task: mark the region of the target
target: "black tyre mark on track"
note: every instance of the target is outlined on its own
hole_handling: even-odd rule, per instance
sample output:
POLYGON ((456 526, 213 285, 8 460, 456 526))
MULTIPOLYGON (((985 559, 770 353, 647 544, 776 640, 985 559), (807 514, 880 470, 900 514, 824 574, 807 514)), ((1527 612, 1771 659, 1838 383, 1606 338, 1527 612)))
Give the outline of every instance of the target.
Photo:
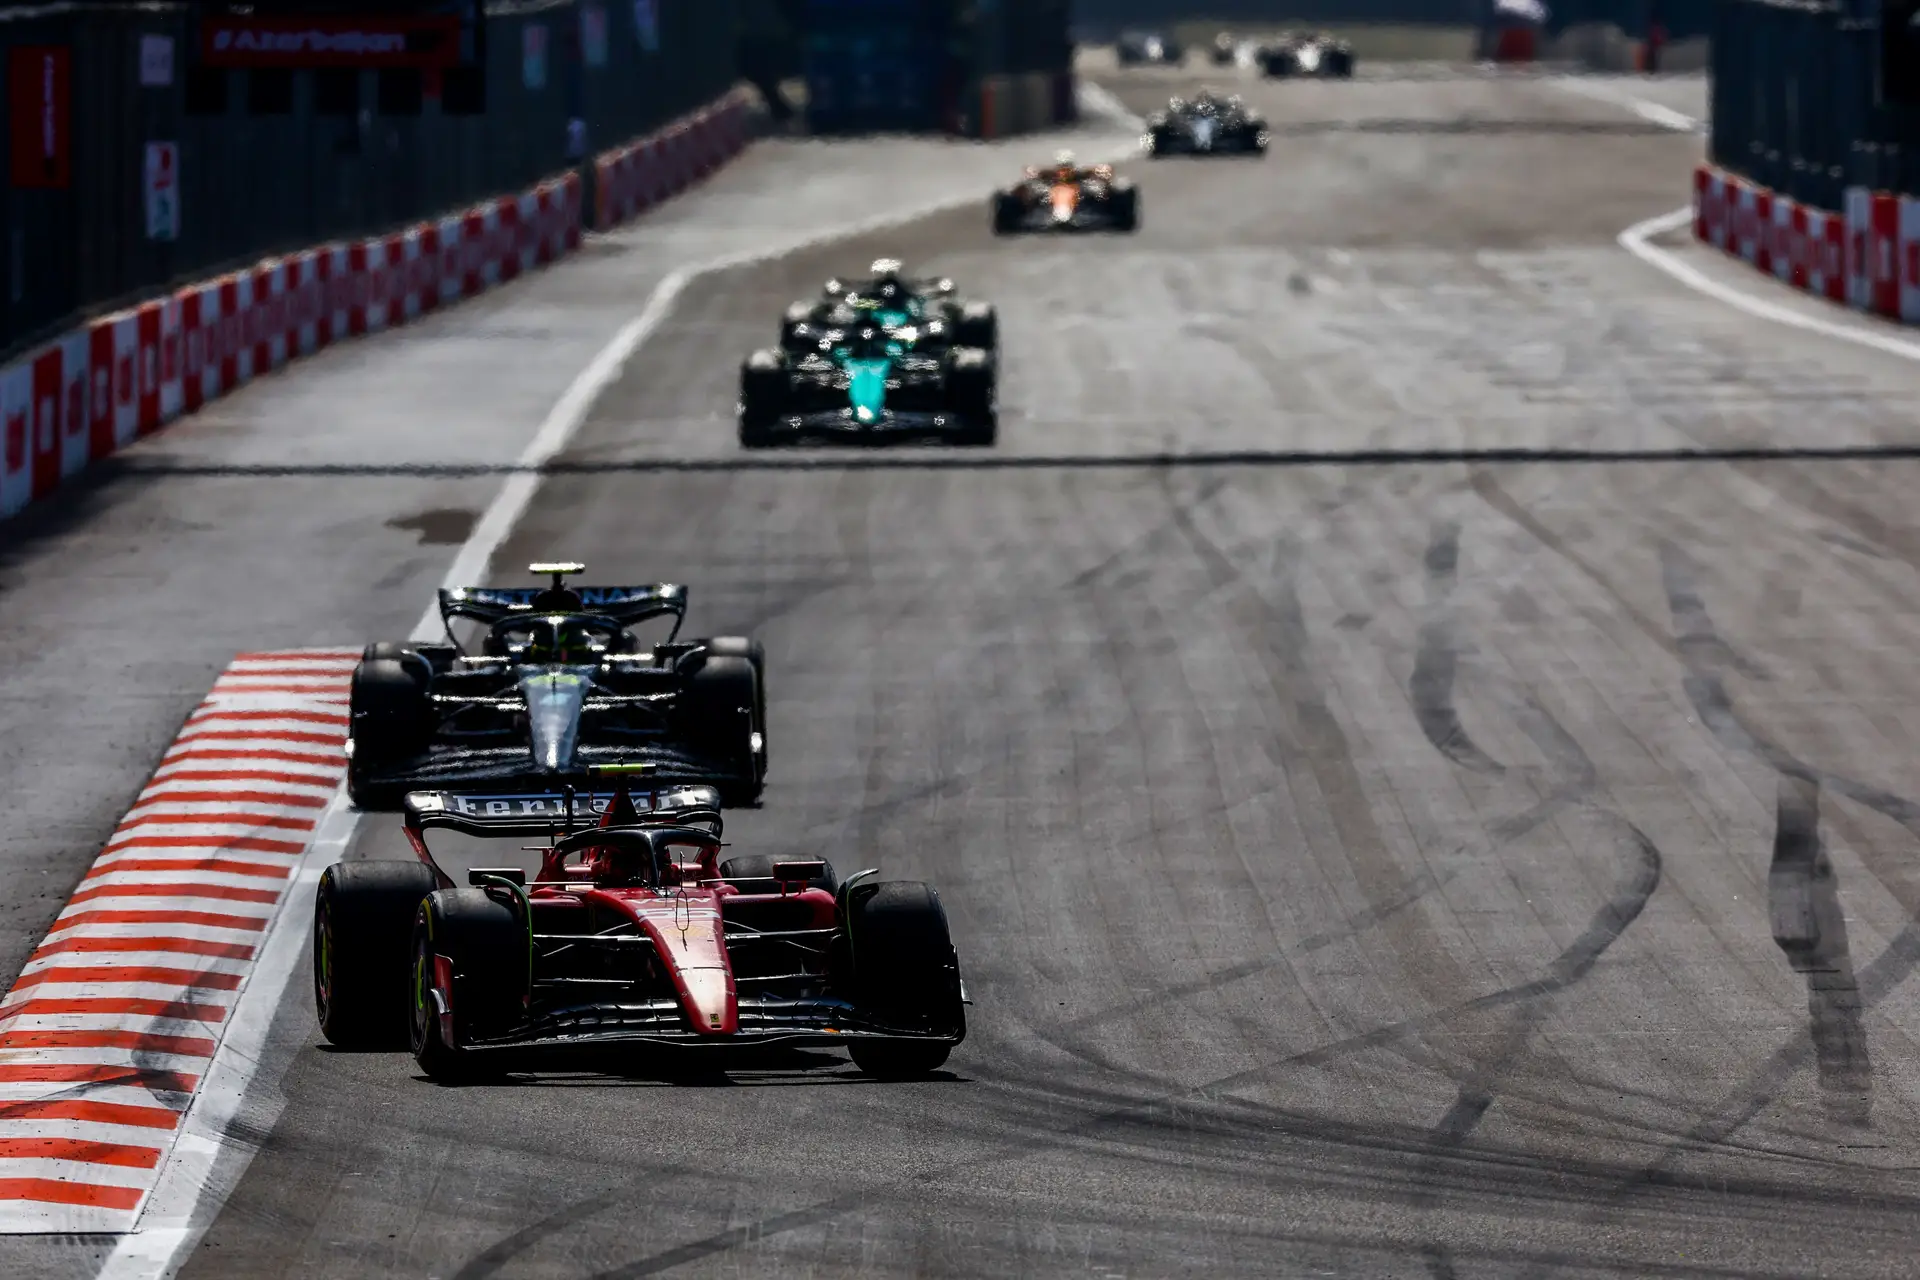
POLYGON ((1409 690, 1416 718, 1424 735, 1437 750, 1465 769, 1494 776, 1505 772, 1504 767, 1487 755, 1468 735, 1460 721, 1454 696, 1459 655, 1452 604, 1459 554, 1459 526, 1450 522, 1435 526, 1424 558, 1427 598, 1409 690))
POLYGON ((225 464, 161 457, 108 460, 88 473, 95 485, 126 477, 326 478, 341 477, 470 478, 474 477, 816 471, 947 471, 1226 468, 1321 468, 1451 464, 1474 465, 1612 465, 1798 461, 1920 461, 1920 443, 1844 446, 1748 446, 1615 449, 1500 447, 1484 448, 1313 450, 1262 450, 1026 455, 971 452, 915 453, 801 452, 690 458, 559 460, 540 465, 418 462, 353 464, 225 464))
POLYGON ((1773 936, 1794 969, 1805 977, 1818 1079, 1829 1118, 1842 1126, 1864 1127, 1870 1124, 1872 1074, 1859 994, 1835 875, 1819 834, 1819 784, 1816 779, 1784 774, 1779 779, 1777 831, 1768 881, 1773 936))

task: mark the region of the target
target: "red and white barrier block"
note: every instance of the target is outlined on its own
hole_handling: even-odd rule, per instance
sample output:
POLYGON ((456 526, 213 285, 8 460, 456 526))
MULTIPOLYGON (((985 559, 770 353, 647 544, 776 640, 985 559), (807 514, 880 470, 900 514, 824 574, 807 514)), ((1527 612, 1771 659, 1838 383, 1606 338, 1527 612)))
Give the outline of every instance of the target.
POLYGON ((0 1233, 123 1232, 131 1229, 195 1097, 289 884, 344 773, 348 686, 356 651, 325 648, 240 655, 183 728, 0 1007, 0 1233))
POLYGON ((1798 289, 1875 314, 1920 324, 1920 200, 1856 187, 1846 190, 1843 210, 1829 211, 1808 206, 1706 164, 1696 169, 1694 188, 1694 232, 1697 239, 1741 258, 1798 289))
MULTIPOLYGON (((317 247, 180 289, 170 296, 97 320, 0 369, 0 519, 52 493, 64 479, 177 417, 333 342, 403 324, 556 260, 579 247, 585 215, 581 177, 571 173, 515 194, 383 236, 317 247)), ((595 226, 608 226, 677 193, 739 152, 746 145, 748 98, 732 94, 645 139, 597 158, 600 199, 595 226), (618 189, 618 218, 607 214, 610 190, 618 189)))
POLYGON ((595 207, 592 226, 604 230, 632 218, 682 190, 739 153, 747 145, 748 98, 737 92, 651 135, 597 157, 595 164, 595 207))

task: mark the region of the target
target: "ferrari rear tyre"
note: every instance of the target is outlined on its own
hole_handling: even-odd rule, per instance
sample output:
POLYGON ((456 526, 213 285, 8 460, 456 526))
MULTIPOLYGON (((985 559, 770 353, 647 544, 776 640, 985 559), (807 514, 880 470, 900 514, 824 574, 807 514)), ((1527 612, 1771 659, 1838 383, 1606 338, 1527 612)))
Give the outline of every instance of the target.
POLYGON ((530 935, 516 908, 486 889, 460 888, 436 891, 419 904, 414 924, 410 981, 410 1046, 421 1071, 433 1080, 449 1081, 470 1078, 485 1071, 484 1064, 469 1047, 475 1039, 506 1033, 520 1014, 530 979, 530 935), (451 977, 451 991, 444 990, 442 978, 451 977), (442 1011, 440 1000, 447 999, 451 1009, 442 1011))
POLYGON ((344 862, 328 867, 321 877, 315 903, 313 930, 313 975, 316 1009, 322 1034, 330 1043, 345 1048, 391 1048, 406 1043, 408 1019, 407 981, 412 923, 423 900, 438 887, 431 869, 419 861, 344 862))
POLYGON ((957 961, 940 897, 929 885, 910 881, 856 884, 844 892, 854 1003, 866 1019, 891 1031, 907 1033, 913 1039, 863 1041, 868 1051, 854 1051, 862 1066, 881 1075, 880 1067, 911 1067, 910 1073, 931 1071, 946 1059, 945 1051, 965 1038, 965 1018, 957 961), (875 1064, 872 1069, 861 1056, 863 1052, 875 1064))

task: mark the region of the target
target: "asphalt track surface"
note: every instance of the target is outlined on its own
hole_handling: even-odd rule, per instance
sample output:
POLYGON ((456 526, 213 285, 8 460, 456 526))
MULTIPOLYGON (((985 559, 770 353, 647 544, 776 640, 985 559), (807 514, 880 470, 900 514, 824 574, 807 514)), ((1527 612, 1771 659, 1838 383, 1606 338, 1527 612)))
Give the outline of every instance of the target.
MULTIPOLYGON (((1281 134, 1267 161, 1138 164, 1147 224, 1139 237, 993 242, 979 207, 704 281, 605 394, 496 563, 578 555, 600 580, 677 578, 693 584, 696 629, 756 632, 769 645, 773 779, 764 808, 729 825, 739 847, 810 853, 940 885, 975 1002, 969 1038, 938 1081, 877 1086, 828 1055, 724 1071, 633 1067, 447 1090, 416 1079, 406 1057, 324 1049, 298 983, 276 1025, 261 1086, 277 1103, 250 1166, 183 1272, 189 1277, 984 1274, 1461 1276, 1910 1275, 1917 1240, 1920 793, 1910 674, 1920 537, 1912 512, 1915 365, 1755 320, 1684 290, 1615 246, 1621 228, 1681 203, 1699 143, 1543 81, 1437 74, 1250 88, 1281 134), (883 250, 949 273, 1000 307, 1007 351, 1001 445, 993 452, 737 452, 728 415, 738 356, 768 339, 780 304, 883 250)), ((6 568, 13 650, 39 594, 105 591, 117 554, 88 531, 146 491, 215 477, 126 476, 133 495, 30 540, 6 568)), ((442 559, 424 553, 336 573, 375 602, 308 635, 275 616, 234 646, 339 642, 347 624, 408 628, 442 559)), ((282 481, 290 526, 350 524, 328 505, 399 484, 427 510, 484 503, 489 479, 375 468, 282 481)), ((42 807, 85 813, 99 758, 120 741, 103 707, 42 807)), ((0 1264, 84 1274, 85 1249, 4 1242, 0 1264)), ((1158 73, 1114 82, 1136 110, 1167 88, 1158 73)), ((355 856, 393 856, 392 828, 365 823, 355 856)), ((297 588, 297 567, 260 566, 262 595, 297 588)), ((130 653, 142 639, 131 595, 120 603, 130 653)), ((203 607, 231 630, 234 587, 203 607)), ((148 637, 144 661, 191 665, 148 637)))

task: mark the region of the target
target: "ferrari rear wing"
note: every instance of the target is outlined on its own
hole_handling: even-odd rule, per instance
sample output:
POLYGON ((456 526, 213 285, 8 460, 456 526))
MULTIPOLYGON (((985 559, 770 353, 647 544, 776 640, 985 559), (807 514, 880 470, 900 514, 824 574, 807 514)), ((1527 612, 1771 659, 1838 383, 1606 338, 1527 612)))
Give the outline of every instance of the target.
MULTIPOLYGON (((661 583, 629 586, 575 586, 568 588, 581 600, 582 609, 628 627, 664 615, 683 620, 688 605, 687 588, 678 584, 661 583)), ((549 589, 537 587, 513 588, 460 587, 439 590, 439 608, 444 622, 450 626, 454 618, 467 618, 488 626, 514 614, 533 612, 539 598, 549 589)))
MULTIPOLYGON (((557 829, 570 832, 599 822, 618 793, 581 791, 559 793, 467 794, 442 791, 418 791, 407 794, 403 804, 406 828, 417 833, 432 828, 444 828, 482 837, 543 836, 557 829)), ((650 791, 628 791, 628 797, 642 819, 706 820, 721 809, 721 792, 711 786, 677 785, 650 791)))

